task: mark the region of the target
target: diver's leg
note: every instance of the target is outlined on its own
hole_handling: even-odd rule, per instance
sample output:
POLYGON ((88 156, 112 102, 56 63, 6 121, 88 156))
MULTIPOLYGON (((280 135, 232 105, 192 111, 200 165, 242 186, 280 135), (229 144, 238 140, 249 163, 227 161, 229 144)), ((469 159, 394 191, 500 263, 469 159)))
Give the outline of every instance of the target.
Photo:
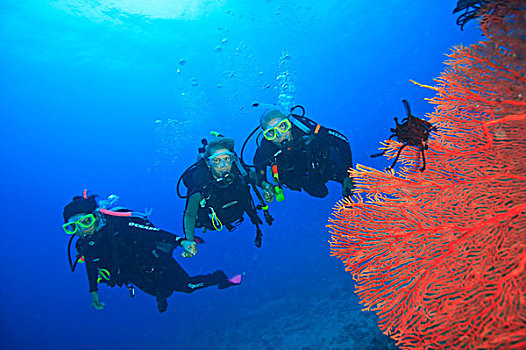
POLYGON ((229 279, 223 271, 218 270, 211 274, 193 276, 189 276, 175 260, 173 260, 172 273, 171 279, 174 281, 174 290, 180 292, 187 293, 191 293, 199 289, 217 285, 219 289, 224 289, 231 286, 240 284, 241 282, 240 275, 229 279))
POLYGON ((168 306, 167 299, 174 291, 174 287, 169 277, 171 272, 170 265, 166 263, 170 258, 167 254, 163 254, 158 258, 150 260, 149 263, 144 263, 140 264, 137 258, 138 270, 133 275, 131 282, 137 287, 148 294, 152 295, 156 298, 157 306, 160 313, 165 312, 168 306))
POLYGON ((226 274, 222 270, 218 270, 213 273, 205 275, 199 275, 190 277, 190 281, 187 285, 190 290, 185 293, 190 293, 196 290, 208 287, 217 285, 219 289, 225 289, 237 285, 241 284, 241 275, 237 275, 232 278, 228 278, 226 274))
POLYGON ((325 173, 325 180, 334 180, 343 184, 344 179, 348 178, 348 170, 353 167, 352 154, 349 142, 346 140, 333 136, 327 139, 327 155, 328 167, 326 167, 325 171, 330 171, 330 174, 325 173))

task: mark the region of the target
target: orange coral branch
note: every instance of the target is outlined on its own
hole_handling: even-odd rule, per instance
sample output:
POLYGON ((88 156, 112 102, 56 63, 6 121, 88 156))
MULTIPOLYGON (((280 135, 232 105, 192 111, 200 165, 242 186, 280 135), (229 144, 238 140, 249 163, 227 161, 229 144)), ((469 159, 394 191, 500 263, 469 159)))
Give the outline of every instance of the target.
POLYGON ((421 84, 411 79, 410 78, 410 82, 419 86, 422 87, 437 91, 440 91, 440 89, 436 87, 431 86, 429 85, 421 84))

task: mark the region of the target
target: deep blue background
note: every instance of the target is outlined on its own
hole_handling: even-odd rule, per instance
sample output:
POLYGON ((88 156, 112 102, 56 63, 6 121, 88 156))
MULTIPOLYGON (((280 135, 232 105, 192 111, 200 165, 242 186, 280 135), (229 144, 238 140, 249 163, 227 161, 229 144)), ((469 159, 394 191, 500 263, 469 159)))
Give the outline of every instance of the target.
POLYGON ((409 78, 430 85, 444 68, 443 63, 451 45, 469 44, 482 37, 472 22, 461 32, 452 13, 456 1, 250 1, 204 1, 198 11, 182 16, 169 7, 128 12, 117 6, 131 1, 69 1, 5 0, 0 3, 0 181, 1 185, 0 302, 0 347, 7 349, 75 349, 218 348, 227 329, 272 324, 272 318, 251 320, 250 315, 281 297, 288 301, 275 312, 287 314, 306 297, 326 298, 327 287, 346 283, 349 298, 353 298, 351 279, 339 261, 329 256, 327 218, 340 195, 340 186, 331 185, 328 199, 313 199, 302 193, 286 193, 286 202, 271 205, 276 224, 264 228, 263 248, 253 247, 254 228, 247 222, 235 233, 205 233, 207 241, 196 258, 183 260, 176 251, 176 258, 190 274, 205 273, 222 267, 228 274, 247 272, 242 286, 223 291, 211 289, 188 295, 176 294, 170 298, 168 313, 159 315, 153 299, 141 292, 131 301, 125 289, 101 288, 100 296, 108 305, 102 313, 91 309, 84 267, 71 274, 66 257, 67 236, 61 230, 63 206, 86 187, 102 196, 118 193, 121 204, 139 210, 152 207, 154 224, 180 235, 184 201, 177 198, 174 189, 179 174, 195 160, 200 139, 214 129, 236 139, 238 151, 247 134, 257 125, 258 115, 249 105, 254 101, 276 103, 278 94, 276 77, 285 71, 296 88, 294 101, 305 106, 309 117, 350 137, 355 162, 383 169, 388 160, 368 158, 388 135, 395 116, 403 117, 402 99, 408 99, 416 116, 433 111, 425 100, 434 94, 409 82, 409 78), (280 59, 287 52, 290 59, 280 59))

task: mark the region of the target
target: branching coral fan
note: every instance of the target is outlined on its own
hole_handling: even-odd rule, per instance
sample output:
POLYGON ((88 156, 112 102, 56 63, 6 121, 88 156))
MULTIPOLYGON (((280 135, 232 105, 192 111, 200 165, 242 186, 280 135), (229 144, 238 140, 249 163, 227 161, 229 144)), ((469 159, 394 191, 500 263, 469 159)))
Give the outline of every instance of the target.
MULTIPOLYGON (((349 174, 356 179, 358 195, 339 201, 330 220, 332 255, 341 259, 356 281, 356 290, 366 310, 375 310, 379 316, 381 329, 393 338, 402 349, 526 349, 526 76, 526 8, 524 1, 509 0, 486 5, 482 10, 481 28, 487 40, 468 47, 455 47, 449 56, 446 69, 436 81, 436 96, 429 102, 435 105, 435 111, 428 117, 438 130, 429 142, 428 171, 418 172, 418 151, 414 148, 403 153, 401 159, 403 165, 398 173, 391 170, 380 171, 360 165, 349 174)), ((393 158, 400 145, 393 140, 384 142, 387 157, 393 158)))

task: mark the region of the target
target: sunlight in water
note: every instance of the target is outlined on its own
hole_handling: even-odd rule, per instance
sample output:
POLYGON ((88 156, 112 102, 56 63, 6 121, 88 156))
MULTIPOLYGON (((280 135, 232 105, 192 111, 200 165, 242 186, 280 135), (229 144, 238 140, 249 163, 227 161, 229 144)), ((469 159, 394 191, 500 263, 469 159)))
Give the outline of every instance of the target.
POLYGON ((131 16, 140 16, 149 19, 177 19, 190 20, 199 18, 209 12, 219 8, 223 5, 226 0, 50 0, 49 3, 56 7, 67 11, 74 14, 84 16, 96 21, 109 21, 119 23, 125 18, 131 16))

